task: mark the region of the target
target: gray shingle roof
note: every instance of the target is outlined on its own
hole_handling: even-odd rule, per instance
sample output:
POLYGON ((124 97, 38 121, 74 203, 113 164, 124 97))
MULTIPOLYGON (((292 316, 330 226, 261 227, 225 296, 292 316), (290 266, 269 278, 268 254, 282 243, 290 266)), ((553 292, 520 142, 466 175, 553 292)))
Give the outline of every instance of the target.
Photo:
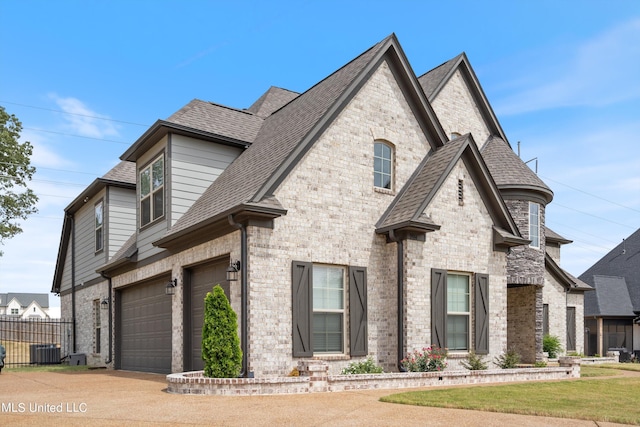
POLYGON ((21 304, 21 307, 27 307, 30 303, 34 301, 38 303, 42 308, 49 308, 49 295, 45 293, 8 293, 0 294, 0 306, 6 307, 14 298, 21 304))
POLYGON ((553 197, 553 193, 549 187, 518 157, 504 140, 495 136, 491 136, 481 149, 482 155, 490 171, 492 176, 500 190, 507 190, 511 189, 526 190, 532 191, 539 194, 549 203, 553 197))
POLYGON ((633 307, 630 301, 630 297, 626 282, 624 277, 595 275, 593 277, 595 292, 591 292, 585 293, 585 316, 634 316, 633 307))
POLYGON ((594 281, 596 276, 606 276, 623 277, 627 286, 629 297, 632 305, 636 311, 640 311, 640 229, 638 229, 582 274, 578 277, 583 281, 597 288, 598 284, 594 281))
MULTIPOLYGON (((176 223, 168 233, 166 238, 219 215, 248 202, 259 203, 270 195, 269 190, 282 171, 304 148, 302 142, 322 120, 331 108, 387 42, 388 38, 374 46, 290 102, 273 114, 266 118, 252 145, 239 156, 217 179, 176 223)), ((271 200, 269 204, 277 203, 271 200)))
POLYGON ((565 244, 572 243, 572 241, 565 238, 549 228, 545 226, 545 240, 550 241, 561 244, 565 244))
POLYGON ((445 80, 456 66, 464 54, 460 54, 454 58, 429 71, 418 78, 418 80, 425 93, 430 102, 434 99, 445 80))
POLYGON ((299 93, 272 86, 251 106, 246 110, 260 117, 265 118, 281 108, 299 95, 299 93))
POLYGON ((239 110, 200 100, 194 99, 169 117, 166 122, 168 122, 198 130, 247 142, 253 142, 262 124, 262 118, 250 112, 243 110, 239 110))
POLYGON ((103 176, 102 178, 106 180, 115 181, 125 183, 136 184, 136 162, 121 161, 114 167, 103 176))

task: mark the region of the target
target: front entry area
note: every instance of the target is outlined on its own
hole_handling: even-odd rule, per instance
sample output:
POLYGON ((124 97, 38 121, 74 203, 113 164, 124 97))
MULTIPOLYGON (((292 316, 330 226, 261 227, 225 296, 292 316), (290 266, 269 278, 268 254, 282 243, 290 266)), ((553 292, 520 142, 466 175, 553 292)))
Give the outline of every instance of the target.
POLYGON ((165 294, 166 285, 170 279, 170 275, 138 284, 116 291, 116 369, 158 373, 170 373, 172 353, 171 318, 172 298, 165 294))
POLYGON ((226 270, 229 264, 229 258, 225 257, 206 264, 200 265, 185 269, 184 276, 184 322, 185 326, 184 343, 184 371, 204 370, 204 366, 201 353, 202 331, 204 316, 204 299, 207 293, 211 291, 216 284, 221 284, 227 298, 230 298, 230 287, 226 279, 226 270))

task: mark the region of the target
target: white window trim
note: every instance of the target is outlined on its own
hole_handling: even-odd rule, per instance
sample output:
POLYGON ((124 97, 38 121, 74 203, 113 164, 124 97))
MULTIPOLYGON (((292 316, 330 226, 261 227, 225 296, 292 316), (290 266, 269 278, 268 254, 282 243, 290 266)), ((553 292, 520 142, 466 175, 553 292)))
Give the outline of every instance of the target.
MULTIPOLYGON (((312 263, 312 277, 315 276, 313 269, 316 267, 322 267, 338 269, 342 270, 342 305, 343 309, 317 309, 312 306, 312 316, 316 313, 338 313, 342 315, 342 342, 341 340, 342 351, 318 351, 314 348, 313 355, 345 355, 347 352, 347 320, 346 318, 348 314, 347 309, 347 291, 348 287, 347 278, 347 268, 340 265, 312 263)), ((313 282, 315 287, 315 279, 313 282)), ((312 292, 314 290, 312 285, 312 292)), ((313 338, 313 331, 312 333, 312 340, 313 338)))
POLYGON ((532 248, 540 249, 541 245, 540 217, 541 213, 540 204, 533 202, 529 202, 528 216, 529 232, 529 238, 531 242, 529 246, 532 248), (537 233, 537 244, 534 243, 534 239, 532 237, 532 225, 531 221, 532 215, 531 210, 532 206, 537 206, 537 222, 536 227, 537 233))
MULTIPOLYGON (((453 353, 467 353, 473 349, 473 329, 472 331, 473 323, 473 296, 472 275, 468 273, 453 271, 447 271, 447 282, 449 282, 449 277, 454 276, 463 276, 467 277, 468 303, 468 312, 449 312, 448 307, 446 312, 447 320, 449 315, 463 315, 467 316, 467 338, 466 349, 461 349, 449 350, 453 353)), ((449 285, 447 285, 447 294, 449 291, 449 285)), ((449 336, 449 332, 447 330, 447 337, 449 336)))
POLYGON ((101 200, 94 205, 94 248, 96 253, 104 250, 105 243, 104 222, 105 218, 104 217, 104 202, 105 201, 101 200), (96 211, 98 207, 100 207, 101 213, 101 223, 99 227, 97 226, 96 215, 96 211), (97 232, 100 228, 101 232, 101 238, 100 247, 98 247, 97 232))
POLYGON ((395 172, 394 168, 395 160, 395 146, 391 143, 387 141, 383 140, 375 140, 374 143, 374 153, 373 157, 374 161, 373 169, 374 181, 374 188, 379 191, 384 192, 393 192, 395 187, 395 172), (375 185, 375 177, 377 173, 383 174, 385 173, 376 171, 375 166, 375 159, 379 158, 385 161, 386 159, 382 157, 377 157, 375 154, 375 145, 380 144, 389 148, 391 153, 389 161, 390 163, 390 174, 389 172, 390 188, 380 187, 375 185))
POLYGON ((138 172, 138 178, 140 182, 139 198, 138 199, 138 207, 140 211, 140 227, 142 228, 152 224, 166 215, 166 194, 165 190, 166 178, 166 162, 164 157, 164 153, 162 153, 156 157, 138 172), (153 186, 153 166, 159 160, 163 160, 163 182, 158 190, 154 191, 153 186), (158 191, 163 191, 163 201, 162 214, 155 219, 153 215, 154 209, 154 193, 158 191), (142 175, 147 170, 149 170, 150 183, 149 194, 143 198, 141 193, 142 187, 141 185, 142 175), (143 200, 148 198, 150 199, 150 211, 149 213, 150 217, 149 222, 143 224, 142 205, 143 200))

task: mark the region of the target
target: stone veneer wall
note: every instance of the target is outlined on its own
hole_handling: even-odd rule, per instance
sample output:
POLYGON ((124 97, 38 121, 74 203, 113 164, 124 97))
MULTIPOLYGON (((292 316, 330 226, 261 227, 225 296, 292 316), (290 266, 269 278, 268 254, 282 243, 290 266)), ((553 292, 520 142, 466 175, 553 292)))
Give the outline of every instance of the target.
MULTIPOLYGON (((545 268, 544 260, 545 248, 544 228, 545 222, 545 206, 540 203, 540 248, 533 248, 529 246, 517 246, 512 248, 508 256, 507 271, 507 280, 509 284, 528 285, 543 285, 545 268)), ((520 200, 504 200, 523 238, 529 239, 529 202, 520 200)))
MULTIPOLYGON (((101 323, 101 353, 94 353, 95 332, 94 325, 95 312, 93 304, 94 300, 102 301, 108 294, 108 282, 105 281, 94 285, 82 286, 76 287, 75 294, 76 334, 76 353, 84 353, 86 356, 87 365, 97 367, 107 366, 106 361, 108 358, 108 345, 109 341, 108 336, 109 331, 108 318, 108 311, 100 309, 101 323)), ((61 303, 61 312, 70 315, 73 313, 72 308, 72 298, 71 291, 62 295, 60 299, 61 303)), ((69 352, 73 353, 72 347, 69 352)))

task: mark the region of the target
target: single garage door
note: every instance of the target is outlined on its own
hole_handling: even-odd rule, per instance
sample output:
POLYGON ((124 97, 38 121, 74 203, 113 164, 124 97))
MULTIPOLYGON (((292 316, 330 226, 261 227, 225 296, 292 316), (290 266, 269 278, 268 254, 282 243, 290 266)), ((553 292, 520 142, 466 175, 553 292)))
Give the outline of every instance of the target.
POLYGON ((132 286, 119 291, 119 305, 118 340, 119 348, 116 352, 119 356, 117 365, 121 369, 126 370, 161 373, 171 373, 171 365, 172 344, 171 335, 171 311, 172 297, 165 294, 166 283, 171 279, 168 277, 132 286))
POLYGON ((229 258, 191 268, 186 271, 187 284, 186 287, 189 297, 185 297, 185 331, 185 371, 199 370, 203 370, 204 366, 201 354, 202 330, 204 318, 204 299, 207 293, 211 291, 216 284, 220 284, 223 288, 228 299, 229 297, 229 284, 226 280, 226 270, 229 264, 229 258))

